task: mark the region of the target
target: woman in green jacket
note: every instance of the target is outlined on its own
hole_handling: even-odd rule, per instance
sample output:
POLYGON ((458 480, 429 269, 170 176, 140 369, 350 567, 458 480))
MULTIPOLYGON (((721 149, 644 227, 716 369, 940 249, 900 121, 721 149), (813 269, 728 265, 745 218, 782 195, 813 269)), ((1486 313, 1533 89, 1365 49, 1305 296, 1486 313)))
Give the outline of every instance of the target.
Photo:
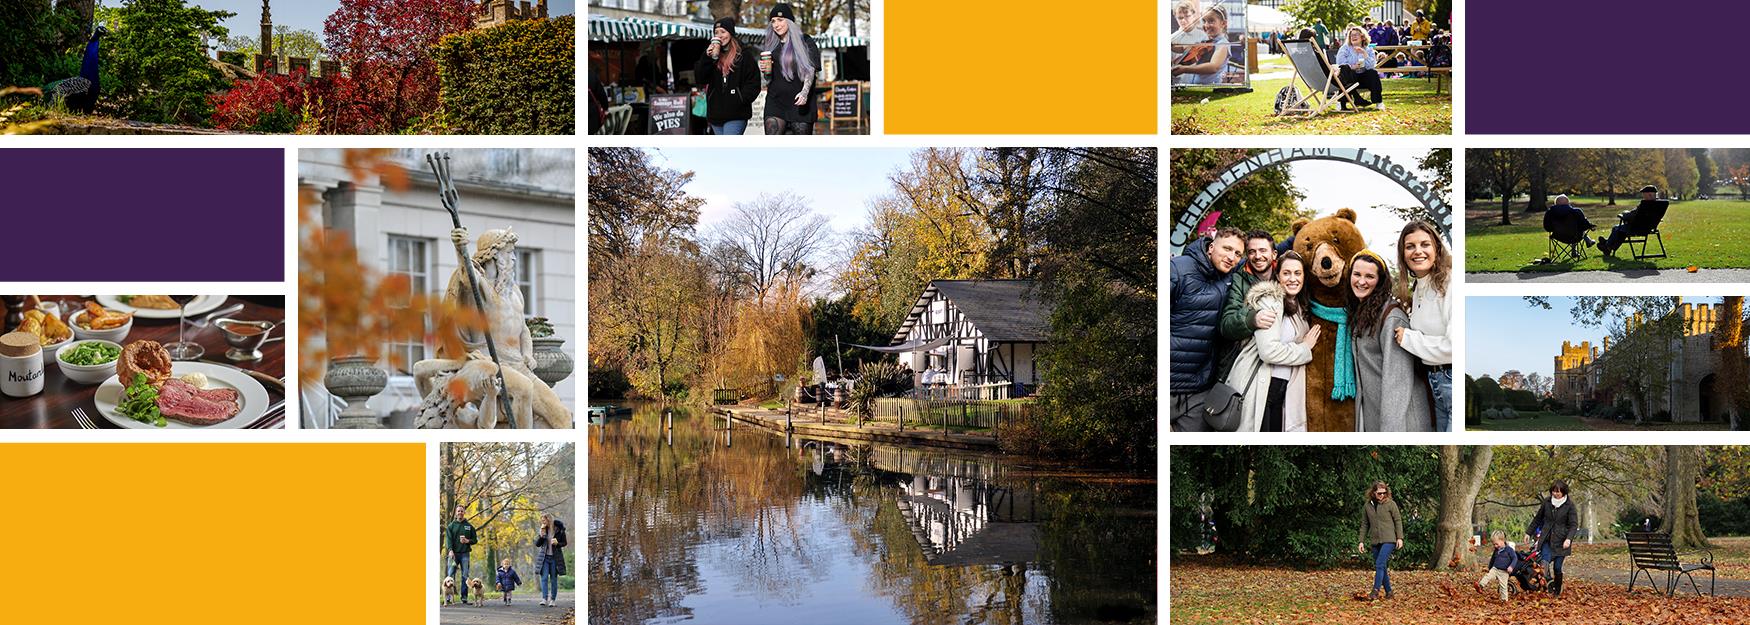
POLYGON ((1369 600, 1377 599, 1382 586, 1387 600, 1393 596, 1387 568, 1391 554, 1403 546, 1403 528, 1401 514, 1390 494, 1389 486, 1384 481, 1375 481, 1369 491, 1368 501, 1364 506, 1358 551, 1365 553, 1369 545, 1374 547, 1375 574, 1373 588, 1369 600))

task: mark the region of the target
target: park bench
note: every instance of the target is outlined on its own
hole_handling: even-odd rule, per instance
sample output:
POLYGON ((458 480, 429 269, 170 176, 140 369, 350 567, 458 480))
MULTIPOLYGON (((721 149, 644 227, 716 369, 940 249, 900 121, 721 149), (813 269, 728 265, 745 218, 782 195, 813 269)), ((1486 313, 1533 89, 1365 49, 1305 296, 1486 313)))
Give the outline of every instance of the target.
POLYGON ((1667 257, 1659 227, 1668 209, 1668 201, 1659 200, 1653 202, 1651 206, 1635 210, 1632 222, 1626 214, 1619 214, 1619 223, 1628 227, 1628 235, 1623 241, 1629 248, 1634 259, 1663 258, 1667 257), (1657 254, 1648 253, 1649 240, 1657 243, 1659 250, 1657 254))
POLYGON ((1706 570, 1710 575, 1710 595, 1714 594, 1715 570, 1711 553, 1702 549, 1700 562, 1685 564, 1678 558, 1669 534, 1657 532, 1629 532, 1625 535, 1633 569, 1628 591, 1632 592, 1639 576, 1644 573, 1652 586, 1657 590, 1657 584, 1653 577, 1653 571, 1663 571, 1668 575, 1665 590, 1666 596, 1672 596, 1678 581, 1687 576, 1696 595, 1702 595, 1692 573, 1706 570))

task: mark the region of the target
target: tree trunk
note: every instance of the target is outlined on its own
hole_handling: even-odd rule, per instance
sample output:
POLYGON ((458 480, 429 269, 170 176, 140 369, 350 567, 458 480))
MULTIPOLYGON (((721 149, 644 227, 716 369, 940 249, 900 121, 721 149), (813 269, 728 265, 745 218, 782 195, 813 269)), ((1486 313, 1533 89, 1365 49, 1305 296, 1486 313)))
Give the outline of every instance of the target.
POLYGON ((1529 197, 1526 212, 1538 212, 1547 210, 1548 178, 1547 166, 1543 157, 1538 153, 1534 153, 1529 157, 1532 162, 1528 171, 1529 185, 1528 193, 1529 197))
POLYGON ((1466 569, 1473 558, 1468 557, 1472 514, 1477 496, 1492 460, 1492 447, 1486 446, 1461 447, 1456 445, 1447 445, 1439 447, 1440 476, 1440 505, 1432 566, 1435 570, 1466 569))
POLYGON ((1512 191, 1510 189, 1501 193, 1501 221, 1500 225, 1511 225, 1510 203, 1512 195, 1512 191))
POLYGON ((1694 446, 1668 445, 1665 449, 1666 462, 1663 515, 1660 531, 1671 535, 1673 546, 1678 549, 1696 549, 1710 546, 1699 525, 1699 516, 1696 501, 1696 482, 1701 469, 1700 449, 1694 446))

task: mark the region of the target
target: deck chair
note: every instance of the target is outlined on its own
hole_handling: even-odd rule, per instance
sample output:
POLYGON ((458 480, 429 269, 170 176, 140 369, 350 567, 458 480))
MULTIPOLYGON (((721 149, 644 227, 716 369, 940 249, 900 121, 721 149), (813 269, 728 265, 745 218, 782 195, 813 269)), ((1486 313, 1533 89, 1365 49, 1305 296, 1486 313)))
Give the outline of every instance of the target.
POLYGON ((1550 263, 1579 262, 1587 257, 1585 240, 1588 232, 1597 227, 1586 220, 1551 218, 1559 213, 1547 211, 1544 217, 1543 227, 1548 233, 1549 247, 1547 257, 1550 263))
POLYGON ((1359 108, 1352 94, 1360 85, 1343 85, 1336 72, 1332 72, 1322 50, 1311 40, 1285 40, 1283 44, 1295 71, 1295 78, 1307 87, 1307 93, 1303 96, 1299 95, 1292 81, 1279 92, 1275 104, 1275 111, 1278 116, 1289 115, 1316 116, 1330 110, 1341 110, 1337 105, 1341 102, 1347 102, 1351 113, 1359 108))
POLYGON ((1628 246, 1634 259, 1663 258, 1667 256, 1660 232, 1659 227, 1670 203, 1666 200, 1655 200, 1648 206, 1632 211, 1632 221, 1629 213, 1619 214, 1619 222, 1629 228, 1628 236, 1623 239, 1623 244, 1628 246), (1650 243, 1656 243, 1659 249, 1656 254, 1648 251, 1650 243))
POLYGON ((599 134, 618 135, 626 134, 633 111, 631 106, 622 104, 614 106, 608 108, 605 114, 605 121, 599 134))

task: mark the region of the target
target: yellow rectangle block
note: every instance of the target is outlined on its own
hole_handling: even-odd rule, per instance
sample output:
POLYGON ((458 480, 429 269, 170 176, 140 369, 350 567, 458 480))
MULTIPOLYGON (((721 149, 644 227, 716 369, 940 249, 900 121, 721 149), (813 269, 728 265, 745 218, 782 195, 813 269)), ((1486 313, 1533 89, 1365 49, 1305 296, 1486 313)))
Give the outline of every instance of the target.
POLYGON ((6 590, 6 623, 255 624, 365 623, 423 625, 430 594, 424 589, 427 515, 425 452, 421 444, 6 444, 0 445, 0 589, 6 590))
POLYGON ((885 65, 883 94, 886 134, 1155 134, 1158 127, 1158 2, 1151 0, 1076 3, 1057 0, 891 0, 886 4, 882 48, 885 65))

